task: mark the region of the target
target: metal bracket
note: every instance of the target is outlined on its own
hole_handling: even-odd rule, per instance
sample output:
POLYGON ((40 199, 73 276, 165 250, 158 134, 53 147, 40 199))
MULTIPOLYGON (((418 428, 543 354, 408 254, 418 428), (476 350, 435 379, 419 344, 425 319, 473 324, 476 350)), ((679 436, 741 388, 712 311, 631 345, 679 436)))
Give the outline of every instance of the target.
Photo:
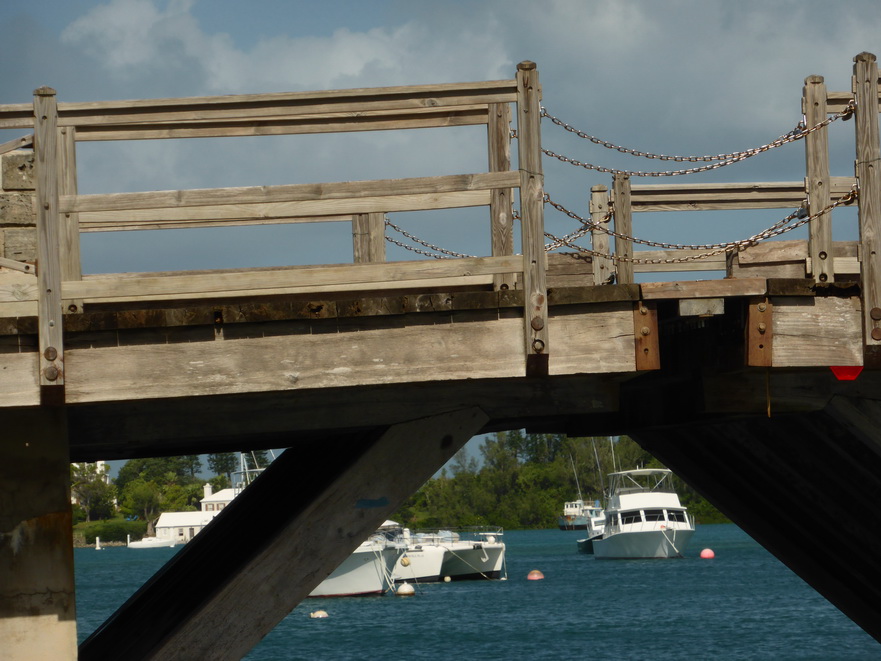
POLYGON ((772 326, 772 305, 768 297, 752 301, 749 306, 746 331, 747 351, 747 366, 772 366, 772 343, 773 339, 772 326))
POLYGON ((660 369, 659 339, 656 302, 637 301, 634 308, 634 337, 636 370, 641 371, 656 370, 660 369))

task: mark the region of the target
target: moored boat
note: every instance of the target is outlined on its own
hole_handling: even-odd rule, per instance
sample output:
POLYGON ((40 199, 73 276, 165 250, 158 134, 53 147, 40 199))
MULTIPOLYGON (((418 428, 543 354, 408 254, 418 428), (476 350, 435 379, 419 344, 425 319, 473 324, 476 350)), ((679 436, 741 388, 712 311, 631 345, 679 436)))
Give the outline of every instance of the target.
POLYGON ((175 539, 168 539, 152 536, 150 537, 145 537, 140 540, 130 541, 127 543, 127 547, 137 549, 157 548, 174 547, 176 543, 175 539))
POLYGON ((396 563, 406 549, 403 544, 389 540, 381 535, 374 535, 357 547, 354 552, 307 596, 312 597, 354 596, 382 594, 389 590, 393 583, 392 574, 396 563))
POLYGON ((651 468, 617 472, 610 474, 610 499, 606 509, 605 527, 602 536, 592 539, 592 549, 596 558, 660 558, 681 557, 694 532, 694 523, 673 488, 671 480, 672 473, 669 469, 651 468))

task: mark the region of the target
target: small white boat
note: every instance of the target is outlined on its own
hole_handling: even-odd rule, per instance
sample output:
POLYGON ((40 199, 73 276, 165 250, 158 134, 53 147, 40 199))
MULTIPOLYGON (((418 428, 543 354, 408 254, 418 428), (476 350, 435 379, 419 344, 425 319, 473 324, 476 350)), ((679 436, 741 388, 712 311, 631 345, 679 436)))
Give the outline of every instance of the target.
POLYGON ((359 596, 363 595, 382 594, 389 590, 393 584, 392 573, 396 563, 405 550, 404 544, 388 540, 382 535, 373 535, 370 539, 360 544, 351 555, 307 596, 312 597, 359 596))
POLYGON ((439 531, 438 535, 442 538, 440 544, 445 550, 444 561, 441 569, 442 579, 458 580, 481 579, 506 579, 505 544, 501 540, 503 532, 501 528, 490 531, 476 531, 470 534, 470 539, 455 531, 439 531))
POLYGON ((130 548, 140 549, 153 548, 174 547, 176 543, 174 539, 170 539, 155 537, 145 537, 140 540, 130 541, 127 543, 127 547, 130 548))
POLYGON ((672 486, 670 478, 673 473, 668 469, 651 468, 617 472, 610 474, 610 498, 606 511, 605 527, 602 536, 592 540, 592 549, 596 558, 660 558, 681 557, 694 532, 694 523, 672 486))
POLYGON ((446 549, 440 545, 437 535, 433 533, 412 533, 406 528, 399 528, 400 532, 396 538, 402 540, 406 545, 405 553, 398 559, 393 572, 393 578, 395 582, 435 582, 440 580, 446 549))

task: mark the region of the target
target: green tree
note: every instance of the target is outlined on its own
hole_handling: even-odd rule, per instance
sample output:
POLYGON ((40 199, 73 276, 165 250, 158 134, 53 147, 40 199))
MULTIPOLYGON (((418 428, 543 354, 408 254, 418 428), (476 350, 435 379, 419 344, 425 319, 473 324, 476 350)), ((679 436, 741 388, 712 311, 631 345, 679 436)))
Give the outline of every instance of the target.
POLYGON ((155 531, 154 525, 161 511, 162 499, 162 493, 158 484, 153 481, 147 481, 141 478, 137 478, 128 482, 122 492, 122 499, 121 503, 124 513, 137 516, 147 522, 147 536, 155 536, 155 531))
POLYGON ((238 467, 238 457, 237 453, 231 452, 208 454, 208 468, 216 475, 225 475, 230 484, 232 480, 232 474, 238 467))
POLYGON ((113 514, 115 507, 116 489, 114 485, 110 484, 107 474, 108 470, 106 466, 101 471, 95 463, 76 463, 71 465, 71 494, 84 513, 86 521, 110 518, 113 514))

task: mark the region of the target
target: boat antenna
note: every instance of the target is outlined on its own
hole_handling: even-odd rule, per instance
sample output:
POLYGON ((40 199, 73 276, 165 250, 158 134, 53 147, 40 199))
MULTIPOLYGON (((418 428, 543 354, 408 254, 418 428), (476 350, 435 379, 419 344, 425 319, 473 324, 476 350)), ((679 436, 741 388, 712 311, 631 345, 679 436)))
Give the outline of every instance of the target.
POLYGON ((608 437, 610 444, 610 448, 613 467, 613 472, 617 472, 620 468, 617 466, 615 453, 613 440, 612 439, 612 435, 608 437))
POLYGON ((575 465, 573 456, 570 452, 570 461, 572 465, 578 496, 579 501, 583 501, 582 493, 580 487, 577 475, 577 471, 575 465))
POLYGON ((599 483, 604 500, 606 497, 606 492, 603 472, 602 471, 601 464, 597 449, 596 442, 596 438, 591 438, 595 458, 596 466, 598 474, 599 483))

